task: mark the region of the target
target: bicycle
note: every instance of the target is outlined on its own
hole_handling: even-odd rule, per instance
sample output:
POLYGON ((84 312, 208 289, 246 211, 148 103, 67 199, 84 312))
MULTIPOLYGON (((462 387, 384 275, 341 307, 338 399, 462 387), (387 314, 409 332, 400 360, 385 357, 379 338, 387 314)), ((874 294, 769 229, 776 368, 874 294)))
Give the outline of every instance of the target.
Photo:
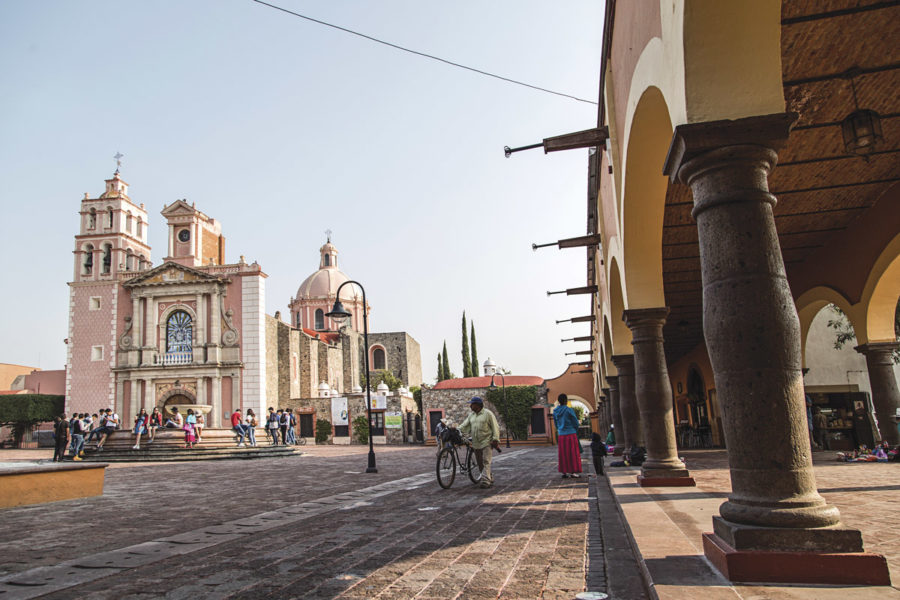
POLYGON ((444 489, 450 488, 455 480, 457 466, 460 474, 467 474, 473 484, 478 484, 481 478, 482 470, 478 463, 471 442, 471 438, 464 438, 458 429, 446 426, 442 421, 436 428, 436 436, 440 441, 441 445, 437 456, 436 473, 438 484, 444 489), (461 460, 459 454, 459 449, 464 446, 466 448, 465 459, 461 460))

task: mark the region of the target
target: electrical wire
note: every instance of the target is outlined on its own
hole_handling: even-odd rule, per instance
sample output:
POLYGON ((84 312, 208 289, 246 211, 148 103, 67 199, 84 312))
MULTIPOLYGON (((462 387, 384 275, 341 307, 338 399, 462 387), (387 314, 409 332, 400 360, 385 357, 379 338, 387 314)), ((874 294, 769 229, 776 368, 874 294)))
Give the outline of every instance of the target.
POLYGON ((314 23, 335 29, 402 51, 486 76, 539 91, 567 98, 596 106, 596 102, 523 82, 471 67, 432 55, 395 44, 346 28, 313 18, 261 0, 250 0, 256 3, 314 23))

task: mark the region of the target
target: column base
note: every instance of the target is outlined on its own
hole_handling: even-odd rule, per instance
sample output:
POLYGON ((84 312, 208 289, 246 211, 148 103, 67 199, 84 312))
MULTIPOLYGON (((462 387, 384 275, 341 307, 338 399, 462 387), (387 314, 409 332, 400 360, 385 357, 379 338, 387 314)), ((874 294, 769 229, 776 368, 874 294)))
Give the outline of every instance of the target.
POLYGON ((696 486, 695 479, 688 474, 683 475, 661 476, 647 476, 642 474, 637 476, 637 482, 640 487, 691 487, 696 486))
POLYGON ((745 525, 728 521, 720 516, 713 516, 714 534, 728 546, 739 551, 790 552, 835 554, 840 553, 863 553, 863 548, 860 530, 843 527, 792 528, 786 527, 769 527, 745 525))
POLYGON ((885 586, 891 585, 889 570, 885 558, 880 555, 861 552, 831 553, 804 551, 795 552, 785 551, 736 550, 714 533, 704 533, 702 537, 705 555, 712 565, 730 581, 745 583, 755 582, 762 583, 813 584, 885 586))

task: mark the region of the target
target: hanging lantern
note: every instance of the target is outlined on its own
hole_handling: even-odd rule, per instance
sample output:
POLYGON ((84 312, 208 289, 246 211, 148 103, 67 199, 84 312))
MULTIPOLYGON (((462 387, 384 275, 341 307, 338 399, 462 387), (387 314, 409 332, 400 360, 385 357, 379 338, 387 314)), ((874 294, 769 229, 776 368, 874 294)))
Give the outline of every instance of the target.
POLYGON ((876 147, 883 139, 882 127, 879 114, 871 110, 857 110, 846 117, 842 122, 842 130, 845 147, 848 153, 860 155, 866 155, 874 151, 876 147))

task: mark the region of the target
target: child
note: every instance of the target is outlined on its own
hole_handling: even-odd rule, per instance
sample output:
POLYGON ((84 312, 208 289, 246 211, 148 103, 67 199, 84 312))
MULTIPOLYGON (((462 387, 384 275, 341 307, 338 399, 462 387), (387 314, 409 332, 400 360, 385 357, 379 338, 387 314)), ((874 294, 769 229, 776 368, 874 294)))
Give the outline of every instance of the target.
POLYGON ((592 452, 593 462, 596 474, 601 476, 603 473, 604 458, 607 454, 607 446, 602 436, 598 433, 594 432, 592 435, 592 440, 590 445, 592 452))
POLYGON ((185 438, 185 448, 191 449, 196 439, 194 430, 196 423, 196 418, 192 409, 188 409, 184 424, 185 438))

